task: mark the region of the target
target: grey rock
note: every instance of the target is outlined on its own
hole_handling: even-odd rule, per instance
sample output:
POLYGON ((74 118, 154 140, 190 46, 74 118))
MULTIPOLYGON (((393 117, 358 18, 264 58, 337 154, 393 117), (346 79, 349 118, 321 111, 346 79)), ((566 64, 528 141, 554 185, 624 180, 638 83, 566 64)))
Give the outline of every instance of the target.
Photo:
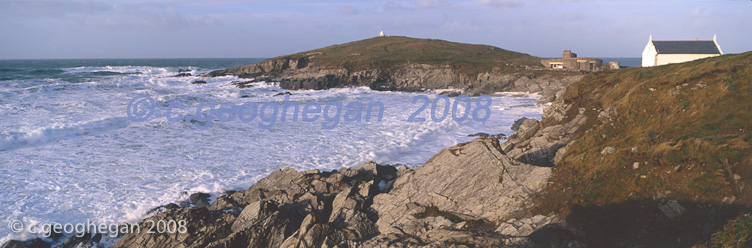
MULTIPOLYGON (((487 220, 493 222, 506 218, 509 214, 530 204, 525 200, 527 196, 540 190, 550 176, 551 168, 539 167, 519 163, 507 157, 500 149, 496 140, 492 139, 479 138, 470 142, 457 145, 443 150, 431 158, 423 165, 396 179, 393 189, 387 194, 380 194, 373 198, 373 207, 379 215, 377 225, 381 235, 401 234, 415 235, 432 241, 431 230, 423 230, 423 226, 435 224, 436 219, 426 218, 420 219, 415 215, 426 210, 427 205, 465 220, 487 220)), ((439 232, 448 237, 457 235, 438 226, 439 232)))
MULTIPOLYGON (((214 71, 201 75, 211 77, 233 75, 243 78, 253 78, 254 82, 267 81, 278 81, 281 88, 292 90, 303 89, 312 89, 316 90, 340 87, 366 86, 376 90, 422 91, 428 89, 444 89, 450 87, 462 90, 469 95, 475 95, 492 94, 500 91, 539 92, 543 93, 542 103, 552 101, 558 97, 567 85, 580 79, 584 75, 542 75, 532 72, 505 73, 501 72, 487 72, 472 76, 463 75, 449 66, 409 63, 396 70, 384 71, 378 68, 370 68, 359 70, 344 68, 330 68, 317 66, 308 61, 317 54, 309 54, 301 57, 286 57, 266 60, 256 64, 214 71)), ((446 93, 453 95, 457 93, 446 93)))
POLYGON ((25 241, 11 240, 3 244, 2 248, 48 248, 52 245, 39 238, 36 238, 31 240, 25 241))
MULTIPOLYGON (((370 162, 353 167, 327 172, 314 170, 303 172, 288 168, 275 171, 246 190, 226 193, 207 207, 165 208, 139 223, 143 227, 150 222, 184 220, 188 232, 175 234, 136 232, 126 234, 111 247, 449 247, 459 244, 480 247, 498 247, 510 244, 524 244, 525 239, 513 240, 498 233, 503 232, 519 235, 531 233, 553 221, 547 216, 534 216, 520 219, 523 224, 496 231, 497 224, 531 205, 530 196, 541 190, 550 176, 552 169, 520 163, 504 154, 497 140, 492 138, 479 138, 472 141, 444 149, 421 166, 413 168, 380 165, 370 162)), ((207 196, 198 194, 190 200, 200 200, 207 196)), ((527 129, 538 125, 527 125, 527 129)))
POLYGON ((445 95, 449 97, 456 97, 462 95, 462 92, 458 91, 444 91, 439 94, 440 95, 445 95))
POLYGON ((200 193, 195 193, 190 195, 189 198, 190 202, 196 207, 208 207, 209 205, 209 200, 210 194, 204 193, 198 192, 200 193))
POLYGON ((735 196, 732 196, 728 197, 723 197, 721 202, 725 204, 733 204, 735 202, 736 198, 735 196))
POLYGON ((251 80, 249 81, 233 81, 229 84, 231 84, 237 87, 242 89, 243 88, 249 88, 253 87, 253 83, 255 83, 256 82, 251 80))
POLYGON ((516 132, 517 131, 518 131, 521 126, 522 126, 524 122, 530 119, 525 117, 524 117, 515 121, 511 127, 511 130, 516 132))
MULTIPOLYGON (((149 222, 186 220, 187 233, 166 234, 138 232, 126 234, 113 245, 113 247, 201 247, 329 247, 345 245, 355 245, 363 239, 373 237, 379 233, 375 224, 376 216, 370 207, 372 196, 380 192, 376 182, 386 181, 391 183, 397 176, 397 169, 391 166, 384 166, 369 162, 358 166, 330 172, 310 171, 302 172, 289 168, 275 171, 246 190, 228 193, 220 197, 208 207, 166 208, 141 222, 139 226, 147 226, 149 222)), ((206 195, 194 195, 191 200, 195 200, 206 197, 206 195)))
POLYGON ((507 138, 506 134, 501 133, 499 134, 493 135, 486 133, 484 133, 480 132, 482 133, 469 134, 468 137, 481 137, 492 138, 500 139, 505 139, 507 138))
POLYGON ((682 206, 675 200, 671 200, 663 204, 659 205, 658 207, 665 215, 671 219, 675 219, 676 218, 684 213, 686 209, 682 206))
POLYGON ((182 72, 173 76, 171 77, 187 77, 192 76, 192 74, 188 72, 182 72))
POLYGON ((79 233, 68 238, 60 245, 55 248, 85 248, 96 247, 99 242, 100 242, 102 238, 102 234, 93 235, 90 233, 79 233))

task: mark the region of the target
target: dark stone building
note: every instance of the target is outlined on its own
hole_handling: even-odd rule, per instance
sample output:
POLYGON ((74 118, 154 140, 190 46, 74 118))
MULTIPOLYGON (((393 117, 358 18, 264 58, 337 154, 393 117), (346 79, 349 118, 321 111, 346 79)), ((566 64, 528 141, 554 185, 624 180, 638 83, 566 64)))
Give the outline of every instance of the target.
POLYGON ((550 59, 542 60, 541 63, 548 68, 555 69, 572 70, 593 71, 601 69, 602 61, 601 59, 591 58, 578 58, 577 54, 573 53, 569 50, 564 50, 562 58, 550 59))

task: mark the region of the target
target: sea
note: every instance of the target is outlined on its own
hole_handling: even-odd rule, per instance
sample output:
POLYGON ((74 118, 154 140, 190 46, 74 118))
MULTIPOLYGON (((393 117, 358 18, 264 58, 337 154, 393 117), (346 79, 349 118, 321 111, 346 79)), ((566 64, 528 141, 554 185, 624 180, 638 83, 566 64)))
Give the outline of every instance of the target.
POLYGON ((641 58, 637 57, 603 57, 598 59, 602 59, 604 64, 606 64, 609 62, 614 61, 620 62, 620 66, 623 67, 637 67, 641 66, 642 61, 641 58))
POLYGON ((536 104, 539 95, 522 93, 499 93, 486 98, 472 97, 444 98, 435 93, 416 93, 375 91, 365 87, 322 90, 283 90, 274 82, 257 82, 240 89, 233 84, 245 80, 232 76, 204 78, 197 75, 213 70, 256 63, 263 59, 244 58, 240 59, 85 59, 63 60, 0 60, 0 206, 0 245, 11 239, 25 240, 46 235, 28 231, 29 227, 56 223, 76 225, 83 223, 134 223, 146 216, 149 210, 162 205, 187 201, 190 194, 198 192, 211 193, 213 199, 229 190, 244 190, 273 171, 282 168, 333 170, 372 161, 384 164, 420 165, 441 149, 473 139, 469 134, 480 133, 512 135, 511 126, 519 117, 540 118, 543 106, 536 104), (290 116, 283 122, 280 116, 272 123, 271 113, 288 103, 298 103, 302 113, 309 104, 328 116, 304 119, 303 113, 296 121, 290 116), (371 119, 356 118, 370 106, 375 106, 371 119), (331 125, 343 109, 353 112, 344 113, 336 125, 331 125), (248 121, 256 109, 260 109, 258 118, 248 121), (191 76, 172 77, 187 71, 191 76), (201 79, 207 83, 193 84, 201 79), (267 121, 260 119, 264 113, 267 121))

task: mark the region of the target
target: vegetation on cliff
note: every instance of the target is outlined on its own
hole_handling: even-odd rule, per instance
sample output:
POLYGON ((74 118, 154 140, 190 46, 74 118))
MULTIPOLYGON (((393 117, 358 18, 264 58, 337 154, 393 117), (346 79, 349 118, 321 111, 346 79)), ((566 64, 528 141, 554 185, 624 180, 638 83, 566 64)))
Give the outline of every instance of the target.
POLYGON ((377 68, 388 71, 393 70, 409 63, 445 66, 449 66, 466 74, 476 74, 480 72, 495 71, 515 72, 523 70, 527 67, 541 67, 540 62, 541 58, 522 53, 507 50, 496 47, 485 45, 466 44, 434 39, 424 39, 396 36, 377 37, 341 44, 274 58, 269 60, 290 59, 296 59, 312 55, 309 62, 320 67, 329 68, 344 68, 352 70, 363 70, 371 68, 377 68))
POLYGON ((312 89, 316 90, 343 87, 355 87, 366 86, 376 90, 419 91, 423 90, 452 88, 461 90, 468 94, 488 94, 498 91, 518 91, 541 92, 549 99, 558 91, 582 76, 581 72, 554 70, 547 70, 540 65, 540 58, 491 46, 458 43, 440 40, 403 37, 376 37, 268 59, 256 64, 208 72, 204 76, 219 76, 232 75, 244 78, 251 78, 255 81, 270 81, 279 82, 280 87, 291 90, 304 89, 312 89))
MULTIPOLYGON (((610 226, 617 228, 601 236, 605 242, 617 235, 627 236, 628 232, 641 229, 665 234, 670 232, 697 235, 709 235, 709 230, 718 230, 719 224, 752 206, 752 170, 752 62, 752 51, 742 54, 727 55, 678 64, 646 68, 634 68, 593 73, 570 85, 563 97, 564 103, 569 105, 568 113, 563 120, 543 119, 543 126, 565 123, 582 111, 587 117, 587 121, 578 131, 577 138, 566 148, 566 152, 556 165, 547 193, 541 200, 540 210, 561 212, 565 214, 578 215, 583 228, 601 229, 610 226), (667 209, 687 213, 673 222, 673 226, 663 226, 654 219, 646 206, 662 205, 667 209), (686 222, 684 227, 674 226, 682 221, 686 222), (673 200, 672 204, 664 204, 668 200, 673 200), (690 230, 698 225, 703 227, 690 230)), ((636 233, 631 238, 640 237, 636 233)))

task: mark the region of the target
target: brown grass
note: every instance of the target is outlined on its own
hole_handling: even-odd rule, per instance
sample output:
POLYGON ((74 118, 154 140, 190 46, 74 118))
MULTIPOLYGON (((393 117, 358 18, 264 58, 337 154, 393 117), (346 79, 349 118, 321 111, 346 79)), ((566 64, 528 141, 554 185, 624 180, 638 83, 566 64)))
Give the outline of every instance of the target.
POLYGON ((390 37, 377 37, 335 45, 309 51, 278 57, 273 59, 291 58, 295 59, 306 56, 307 54, 320 53, 311 59, 311 63, 322 67, 345 68, 351 70, 357 70, 378 68, 384 70, 396 70, 409 63, 448 66, 458 71, 462 74, 476 74, 480 72, 512 72, 525 71, 527 67, 542 67, 540 63, 541 58, 486 45, 465 44, 433 39, 425 39, 394 36, 390 37))
MULTIPOLYGON (((559 211, 567 212, 571 206, 613 204, 633 200, 652 199, 660 193, 671 192, 666 197, 697 202, 720 202, 723 197, 736 196, 737 203, 752 204, 752 186, 740 191, 734 175, 740 175, 744 181, 752 177, 752 80, 752 52, 741 54, 727 55, 684 63, 648 68, 637 68, 591 73, 580 81, 569 86, 564 96, 566 102, 573 105, 569 118, 574 117, 579 108, 585 108, 588 122, 561 162, 556 165, 548 193, 541 202, 542 212, 559 211), (617 113, 612 122, 597 120, 598 112, 609 107, 615 108, 617 113), (618 152, 604 156, 599 152, 606 146, 616 147, 618 152), (638 170, 631 169, 634 162, 641 163, 638 170), (631 147, 638 147, 639 152, 631 153, 631 147)), ((544 125, 557 124, 552 120, 544 120, 544 125)))

